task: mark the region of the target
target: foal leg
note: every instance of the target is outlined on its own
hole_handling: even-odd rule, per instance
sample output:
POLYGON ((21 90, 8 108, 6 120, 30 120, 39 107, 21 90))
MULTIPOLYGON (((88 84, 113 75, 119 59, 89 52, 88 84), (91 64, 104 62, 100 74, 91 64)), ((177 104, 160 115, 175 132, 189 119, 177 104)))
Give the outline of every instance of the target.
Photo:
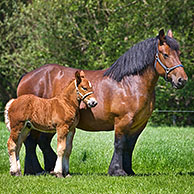
POLYGON ((63 160, 63 176, 67 176, 70 175, 69 170, 69 158, 72 150, 72 146, 73 138, 75 133, 75 129, 72 130, 67 134, 66 147, 63 160))
POLYGON ((54 173, 50 173, 53 174, 57 177, 63 177, 63 159, 66 147, 66 141, 67 137, 68 127, 65 127, 61 128, 57 128, 57 158, 54 170, 54 173))
POLYGON ((12 139, 11 134, 10 136, 7 143, 9 157, 10 165, 10 174, 13 176, 19 176, 20 174, 20 172, 18 172, 18 169, 16 155, 16 146, 17 146, 15 141, 12 139))
POLYGON ((10 136, 7 142, 8 151, 10 164, 10 174, 14 176, 20 176, 21 174, 20 164, 19 159, 19 153, 21 146, 20 138, 21 132, 21 130, 24 126, 23 122, 15 123, 16 127, 12 128, 11 129, 10 136))
POLYGON ((16 149, 16 158, 17 162, 18 172, 20 172, 20 175, 22 175, 21 173, 21 169, 19 157, 19 153, 22 146, 22 144, 25 140, 29 133, 31 129, 26 127, 27 128, 23 128, 20 132, 18 138, 16 149))

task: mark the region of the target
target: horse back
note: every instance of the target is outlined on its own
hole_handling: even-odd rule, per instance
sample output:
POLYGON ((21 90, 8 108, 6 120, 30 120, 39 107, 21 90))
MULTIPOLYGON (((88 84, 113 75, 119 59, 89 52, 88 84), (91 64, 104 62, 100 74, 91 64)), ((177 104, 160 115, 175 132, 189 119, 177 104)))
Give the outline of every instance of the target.
POLYGON ((22 77, 18 85, 17 90, 17 96, 20 96, 26 94, 33 94, 40 97, 45 98, 51 98, 55 96, 60 93, 60 92, 69 82, 73 77, 75 72, 78 69, 68 68, 55 64, 49 64, 42 66, 28 73, 22 77))

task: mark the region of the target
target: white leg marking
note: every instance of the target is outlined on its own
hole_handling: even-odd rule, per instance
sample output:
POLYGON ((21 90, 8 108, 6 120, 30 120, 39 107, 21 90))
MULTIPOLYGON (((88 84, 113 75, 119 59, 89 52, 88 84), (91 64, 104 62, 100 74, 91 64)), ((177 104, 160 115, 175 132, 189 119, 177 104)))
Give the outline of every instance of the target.
POLYGON ((63 153, 62 154, 63 151, 62 150, 63 148, 60 144, 57 149, 57 159, 54 170, 55 173, 62 173, 62 167, 63 153))
POLYGON ((10 172, 17 172, 17 165, 16 158, 16 154, 14 151, 11 155, 10 153, 9 159, 10 163, 10 172))

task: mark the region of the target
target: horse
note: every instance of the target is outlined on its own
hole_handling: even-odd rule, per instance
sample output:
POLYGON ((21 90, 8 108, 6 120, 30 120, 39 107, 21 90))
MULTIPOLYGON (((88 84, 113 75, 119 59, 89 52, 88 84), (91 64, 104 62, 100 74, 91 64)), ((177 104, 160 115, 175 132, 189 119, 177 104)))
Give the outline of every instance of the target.
MULTIPOLYGON (((163 77, 166 81, 171 83, 174 88, 179 89, 183 88, 188 79, 183 66, 180 61, 179 57, 180 53, 179 44, 174 38, 171 30, 167 31, 167 36, 162 28, 156 37, 147 39, 134 45, 113 63, 108 69, 100 70, 85 70, 86 78, 90 80, 96 93, 96 99, 99 105, 92 109, 82 106, 80 112, 80 119, 77 128, 87 131, 115 131, 114 144, 114 151, 110 165, 107 173, 112 176, 121 176, 134 175, 135 173, 132 168, 132 155, 137 139, 146 126, 154 108, 155 98, 155 89, 159 76, 163 77)), ((47 64, 36 69, 24 75, 19 84, 17 90, 17 95, 32 94, 46 98, 51 98, 61 92, 61 88, 65 86, 71 78, 77 69, 62 66, 55 64, 47 64)), ((56 157, 50 145, 53 134, 36 133, 32 130, 30 135, 25 142, 26 149, 25 170, 25 174, 35 174, 42 173, 43 170, 38 161, 35 151, 36 146, 38 144, 43 153, 44 157, 45 171, 52 171, 56 157)), ((72 148, 72 144, 68 144, 70 151, 72 148)), ((66 169, 66 173, 69 173, 69 169, 66 169)), ((75 132, 74 128, 71 139, 75 132)))
POLYGON ((75 75, 75 79, 68 84, 59 94, 54 97, 50 99, 44 99, 31 94, 22 95, 16 99, 11 99, 7 104, 5 108, 5 120, 7 128, 10 132, 10 136, 7 142, 10 164, 10 174, 14 176, 21 176, 21 171, 19 158, 19 154, 22 143, 26 138, 29 133, 31 129, 35 130, 48 133, 53 133, 57 132, 57 158, 54 171, 51 173, 57 177, 64 177, 68 175, 65 169, 68 169, 68 162, 63 162, 63 158, 65 158, 69 150, 67 150, 67 144, 73 141, 69 142, 69 136, 71 136, 72 131, 77 125, 79 121, 79 108, 81 100, 86 103, 89 108, 95 107, 98 104, 94 96, 92 86, 90 82, 86 79, 83 71, 80 72, 76 71, 75 75))

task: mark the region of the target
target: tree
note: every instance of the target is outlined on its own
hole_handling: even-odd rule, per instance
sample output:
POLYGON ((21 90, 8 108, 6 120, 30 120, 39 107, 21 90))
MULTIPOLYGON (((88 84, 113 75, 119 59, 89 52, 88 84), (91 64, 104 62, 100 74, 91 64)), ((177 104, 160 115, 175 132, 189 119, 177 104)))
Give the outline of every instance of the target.
MULTIPOLYGON (((194 106, 193 103, 193 86, 192 82, 194 70, 192 63, 194 52, 192 48, 193 44, 192 38, 194 33, 192 15, 193 11, 192 0, 187 0, 181 1, 177 0, 173 1, 149 0, 140 1, 136 0, 127 1, 105 0, 89 0, 85 1, 81 0, 56 0, 46 1, 42 0, 27 1, 19 1, 7 0, 6 5, 11 4, 10 11, 5 5, 5 0, 0 9, 0 13, 6 13, 5 9, 8 9, 7 14, 1 15, 0 34, 1 38, 0 47, 0 89, 4 92, 0 94, 0 100, 3 106, 11 96, 15 96, 18 80, 23 74, 32 70, 46 63, 57 63, 62 65, 84 69, 100 69, 107 68, 127 50, 136 43, 151 37, 155 37, 160 29, 164 28, 166 31, 171 28, 175 37, 180 43, 182 54, 181 59, 189 78, 189 80, 185 88, 181 90, 172 90, 170 86, 165 84, 162 78, 160 79, 157 88, 156 109, 185 109, 192 110, 194 106)), ((172 122, 168 115, 162 115, 155 112, 152 118, 152 122, 159 123, 164 120, 166 124, 172 122)), ((190 113, 184 116, 177 114, 177 118, 181 118, 181 124, 194 124, 190 113)))

